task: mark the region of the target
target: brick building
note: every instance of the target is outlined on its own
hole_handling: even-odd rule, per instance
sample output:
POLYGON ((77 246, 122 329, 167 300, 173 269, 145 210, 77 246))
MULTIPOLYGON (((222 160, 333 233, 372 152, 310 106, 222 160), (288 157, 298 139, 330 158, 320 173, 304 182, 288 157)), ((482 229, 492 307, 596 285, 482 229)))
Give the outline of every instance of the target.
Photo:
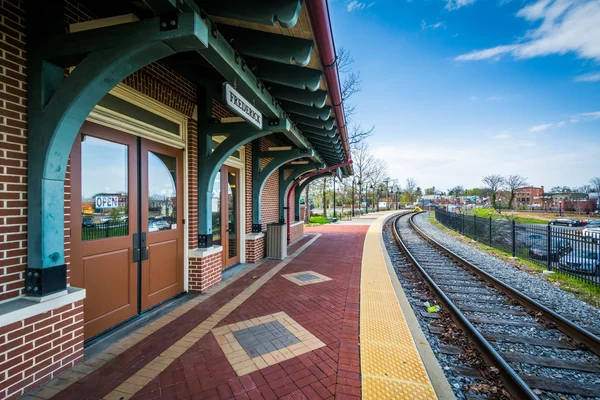
POLYGON ((300 192, 308 182, 335 170, 346 176, 352 173, 341 100, 328 10, 325 1, 290 2, 262 1, 260 7, 224 5, 220 1, 160 0, 151 2, 74 0, 44 2, 0 0, 0 19, 0 334, 0 398, 17 398, 82 361, 86 341, 130 320, 186 291, 205 291, 222 280, 222 270, 238 263, 251 263, 265 257, 265 231, 269 222, 287 222, 290 242, 304 235, 302 222, 298 221, 300 192), (118 226, 103 219, 106 214, 119 219, 118 226))
POLYGON ((543 187, 536 187, 528 186, 526 187, 522 187, 515 190, 514 198, 514 202, 516 206, 523 205, 530 205, 534 204, 535 200, 543 195, 543 187))

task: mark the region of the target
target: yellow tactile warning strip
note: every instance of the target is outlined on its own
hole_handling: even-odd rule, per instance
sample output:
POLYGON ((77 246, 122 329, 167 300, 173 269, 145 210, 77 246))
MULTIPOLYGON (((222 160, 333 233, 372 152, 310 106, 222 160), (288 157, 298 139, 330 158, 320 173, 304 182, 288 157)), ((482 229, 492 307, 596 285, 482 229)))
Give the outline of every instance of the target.
POLYGON ((242 376, 261 369, 301 355, 326 345, 299 324, 284 312, 272 314, 228 325, 213 329, 212 331, 216 339, 238 376, 242 376), (245 329, 262 325, 270 322, 279 322, 284 327, 297 339, 295 343, 251 358, 232 333, 241 331, 245 329))
POLYGON ((406 320, 401 310, 384 261, 383 251, 379 237, 387 214, 376 220, 370 227, 365 238, 361 274, 360 299, 360 352, 362 395, 363 399, 437 399, 436 395, 414 342, 406 320))
POLYGON ((324 275, 317 273, 313 271, 301 271, 303 272, 298 272, 290 274, 280 275, 284 278, 300 286, 324 282, 333 280, 332 279, 324 275))
POLYGON ((103 398, 105 400, 127 400, 163 371, 173 362, 197 342, 206 334, 216 327, 216 325, 258 290, 269 280, 278 273, 296 257, 321 236, 320 234, 314 237, 283 261, 278 264, 259 278, 240 293, 213 313, 212 315, 203 321, 182 338, 137 372, 103 398))

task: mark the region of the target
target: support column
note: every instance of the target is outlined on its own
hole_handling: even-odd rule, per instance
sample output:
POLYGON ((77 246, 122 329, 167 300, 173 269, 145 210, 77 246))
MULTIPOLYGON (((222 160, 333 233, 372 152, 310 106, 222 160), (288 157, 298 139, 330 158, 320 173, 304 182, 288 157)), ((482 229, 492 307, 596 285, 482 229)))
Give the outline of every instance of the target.
MULTIPOLYGON (((279 197, 280 213, 280 219, 285 220, 285 206, 289 207, 289 204, 284 203, 287 197, 288 191, 293 181, 299 177, 304 174, 320 168, 324 168, 325 164, 318 164, 311 163, 311 164, 292 166, 289 168, 281 168, 280 171, 279 197), (289 176, 285 178, 285 170, 292 170, 289 176)), ((298 215, 296 211, 294 216, 298 215)), ((296 219, 297 222, 300 219, 296 219)))
POLYGON ((294 149, 286 151, 277 151, 261 152, 259 141, 253 142, 253 149, 252 172, 253 176, 252 183, 252 232, 257 233, 262 231, 261 209, 261 194, 265 183, 269 176, 279 168, 286 163, 299 158, 308 157, 314 157, 314 152, 311 150, 294 149), (272 160, 263 168, 261 168, 261 158, 271 158, 272 160))

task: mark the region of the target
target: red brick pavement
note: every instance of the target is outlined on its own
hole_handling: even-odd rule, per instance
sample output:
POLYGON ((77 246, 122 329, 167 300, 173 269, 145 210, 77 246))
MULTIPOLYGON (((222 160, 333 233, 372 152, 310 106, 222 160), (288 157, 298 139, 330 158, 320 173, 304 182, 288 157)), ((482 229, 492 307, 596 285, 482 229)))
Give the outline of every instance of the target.
MULTIPOLYGON (((212 333, 206 335, 135 395, 132 399, 284 399, 356 399, 360 397, 360 372, 358 338, 358 317, 360 274, 363 244, 368 226, 330 226, 307 229, 307 233, 324 233, 323 237, 316 241, 221 322, 219 326, 283 311, 323 342, 327 346, 241 377, 237 376, 212 333), (333 280, 300 287, 279 275, 307 270, 318 272, 333 280)), ((267 261, 255 270, 199 305, 57 395, 53 399, 100 399, 182 337, 254 281, 252 276, 261 276, 279 262, 267 261)), ((291 253, 307 242, 306 238, 292 246, 291 253)))

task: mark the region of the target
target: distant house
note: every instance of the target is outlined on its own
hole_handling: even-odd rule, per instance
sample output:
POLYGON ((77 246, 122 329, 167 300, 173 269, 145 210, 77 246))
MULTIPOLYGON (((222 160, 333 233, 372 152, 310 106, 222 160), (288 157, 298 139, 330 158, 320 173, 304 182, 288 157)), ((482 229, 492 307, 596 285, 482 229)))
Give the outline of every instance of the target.
POLYGON ((526 187, 517 188, 515 191, 514 204, 518 206, 519 205, 530 205, 534 204, 536 198, 538 198, 543 195, 543 188, 541 187, 526 186, 526 187))

